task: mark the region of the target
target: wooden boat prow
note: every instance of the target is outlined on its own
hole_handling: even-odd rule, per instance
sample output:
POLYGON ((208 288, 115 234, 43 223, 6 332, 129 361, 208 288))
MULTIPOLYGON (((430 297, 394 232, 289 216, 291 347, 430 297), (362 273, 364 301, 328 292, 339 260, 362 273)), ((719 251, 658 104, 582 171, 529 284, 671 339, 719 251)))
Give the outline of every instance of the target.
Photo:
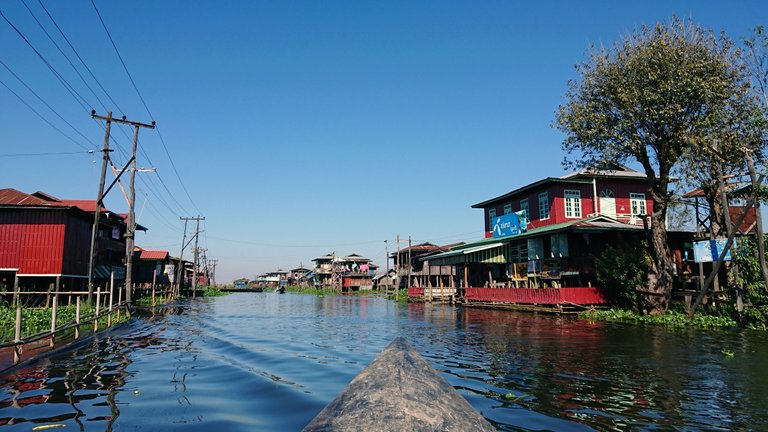
POLYGON ((305 427, 304 431, 458 431, 462 432, 479 431, 496 431, 494 427, 478 412, 416 351, 401 337, 397 337, 328 405, 305 427))

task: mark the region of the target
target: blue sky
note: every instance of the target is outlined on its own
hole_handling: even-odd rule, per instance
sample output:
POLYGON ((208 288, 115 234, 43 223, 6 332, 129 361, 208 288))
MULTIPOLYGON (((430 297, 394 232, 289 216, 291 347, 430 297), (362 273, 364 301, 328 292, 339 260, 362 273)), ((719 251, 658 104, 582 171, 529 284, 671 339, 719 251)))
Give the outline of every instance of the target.
MULTIPOLYGON (((69 93, 50 69, 5 20, 0 18, 0 60, 46 103, 41 102, 5 67, 0 64, 0 186, 31 192, 41 190, 66 199, 95 199, 101 159, 85 152, 102 145, 104 131, 89 115, 90 108, 143 122, 156 120, 160 131, 141 130, 139 167, 156 167, 159 173, 138 173, 137 214, 149 231, 137 236, 137 245, 179 253, 183 228, 179 216, 206 216, 200 240, 209 257, 218 259, 217 276, 219 283, 275 269, 311 265, 312 258, 328 253, 365 255, 384 267, 385 239, 393 250, 396 237, 443 244, 482 238, 483 213, 469 206, 547 176, 562 175, 562 134, 551 127, 558 104, 562 103, 568 79, 577 78, 573 65, 585 59, 590 44, 609 45, 642 24, 652 24, 676 14, 737 39, 747 36, 757 24, 768 24, 768 9, 762 1, 524 2, 416 1, 199 2, 179 1, 95 2, 152 116, 142 105, 89 0, 41 1, 116 105, 101 91, 53 25, 37 0, 2 0, 0 10, 84 101, 69 93), (83 76, 82 80, 33 19, 27 5, 83 76), (7 86, 64 134, 39 117, 3 85, 7 86), (44 156, 10 156, 24 153, 72 153, 44 156)), ((112 128, 119 148, 113 155, 118 166, 126 162, 132 130, 112 128)), ((118 188, 106 198, 108 208, 121 213, 128 208, 118 188)))

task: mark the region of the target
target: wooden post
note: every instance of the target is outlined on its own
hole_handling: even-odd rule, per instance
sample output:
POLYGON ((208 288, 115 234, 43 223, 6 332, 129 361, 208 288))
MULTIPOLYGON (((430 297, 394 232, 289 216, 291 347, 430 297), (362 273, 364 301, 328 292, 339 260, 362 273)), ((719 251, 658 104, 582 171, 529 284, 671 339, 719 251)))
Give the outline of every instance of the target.
POLYGON ((100 300, 101 288, 100 286, 96 288, 96 297, 95 316, 93 325, 94 327, 94 333, 99 330, 98 329, 98 323, 100 307, 100 300))
POLYGON ((122 295, 123 291, 119 286, 118 289, 118 305, 119 307, 117 313, 117 318, 119 322, 120 316, 120 308, 122 305, 122 295))
POLYGON ((18 275, 15 275, 14 278, 13 299, 13 303, 14 305, 19 303, 20 302, 20 298, 19 291, 20 293, 19 284, 19 280, 18 275))
POLYGON ((21 359, 22 348, 21 343, 22 314, 21 307, 21 302, 17 300, 16 305, 15 333, 14 340, 16 344, 14 346, 14 364, 18 364, 21 359))
POLYGON ((79 339, 80 335, 80 307, 81 301, 80 303, 81 296, 77 294, 76 303, 76 309, 75 324, 76 322, 75 331, 75 340, 79 339))
POLYGON ((51 335, 49 343, 49 347, 53 348, 55 342, 56 322, 57 316, 58 294, 58 288, 55 294, 54 293, 53 299, 51 317, 51 335))
POLYGON ((108 309, 108 327, 111 327, 111 318, 112 314, 111 314, 113 306, 114 286, 114 274, 112 274, 110 280, 109 304, 108 309))
POLYGON ((157 269, 155 269, 153 270, 152 289, 152 305, 154 308, 155 304, 155 297, 156 281, 156 277, 157 269))
POLYGON ((757 242, 759 263, 760 262, 764 285, 764 289, 768 291, 768 264, 766 263, 766 259, 762 218, 760 202, 757 197, 760 180, 756 174, 752 157, 751 151, 747 150, 746 158, 747 160, 752 186, 752 191, 754 199, 754 204, 756 220, 757 242))

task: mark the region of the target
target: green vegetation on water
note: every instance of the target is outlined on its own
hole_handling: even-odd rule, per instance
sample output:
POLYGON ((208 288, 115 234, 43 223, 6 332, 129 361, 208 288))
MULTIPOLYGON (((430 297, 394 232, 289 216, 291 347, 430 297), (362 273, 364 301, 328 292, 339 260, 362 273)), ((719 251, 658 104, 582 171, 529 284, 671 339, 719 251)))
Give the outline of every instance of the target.
MULTIPOLYGON (((216 297, 231 294, 230 292, 224 292, 220 290, 223 288, 231 288, 231 286, 217 287, 207 286, 197 290, 196 297, 216 297)), ((135 305, 146 307, 152 307, 153 303, 151 294, 137 298, 134 302, 135 305)), ((165 304, 165 294, 155 296, 154 306, 165 304)), ((192 298, 191 294, 183 294, 180 298, 192 298)))
MULTIPOLYGON (((22 308, 22 320, 21 337, 24 338, 40 333, 49 332, 51 328, 51 322, 52 308, 41 307, 27 308, 22 308)), ((0 308, 0 342, 6 342, 13 341, 15 337, 16 315, 16 308, 9 306, 3 304, 0 308)), ((76 312, 76 305, 57 306, 56 327, 58 328, 75 322, 76 312)), ((81 322, 85 325, 84 318, 91 317, 95 314, 95 307, 91 305, 82 304, 80 312, 81 322)), ((104 329, 107 325, 109 320, 106 315, 106 311, 102 309, 101 312, 103 316, 99 320, 99 327, 104 329)), ((128 318, 127 314, 121 313, 119 321, 115 313, 111 321, 113 325, 124 321, 128 318)))
POLYGON ((700 328, 720 328, 737 327, 738 323, 730 317, 699 314, 695 314, 692 319, 689 319, 687 314, 678 311, 670 310, 663 314, 653 315, 642 315, 627 310, 614 308, 606 310, 591 310, 583 312, 579 315, 581 318, 593 321, 600 321, 619 322, 643 324, 662 325, 666 327, 673 328, 695 327, 700 328))

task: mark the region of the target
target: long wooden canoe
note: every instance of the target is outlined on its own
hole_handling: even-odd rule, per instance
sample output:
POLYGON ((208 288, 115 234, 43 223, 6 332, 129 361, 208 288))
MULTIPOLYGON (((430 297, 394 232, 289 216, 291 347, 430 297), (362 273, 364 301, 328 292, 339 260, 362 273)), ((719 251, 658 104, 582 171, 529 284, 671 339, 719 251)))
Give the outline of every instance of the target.
POLYGON ((494 427, 479 413, 416 351, 401 337, 397 337, 328 405, 305 427, 304 431, 454 431, 462 432, 481 431, 496 431, 494 427))

